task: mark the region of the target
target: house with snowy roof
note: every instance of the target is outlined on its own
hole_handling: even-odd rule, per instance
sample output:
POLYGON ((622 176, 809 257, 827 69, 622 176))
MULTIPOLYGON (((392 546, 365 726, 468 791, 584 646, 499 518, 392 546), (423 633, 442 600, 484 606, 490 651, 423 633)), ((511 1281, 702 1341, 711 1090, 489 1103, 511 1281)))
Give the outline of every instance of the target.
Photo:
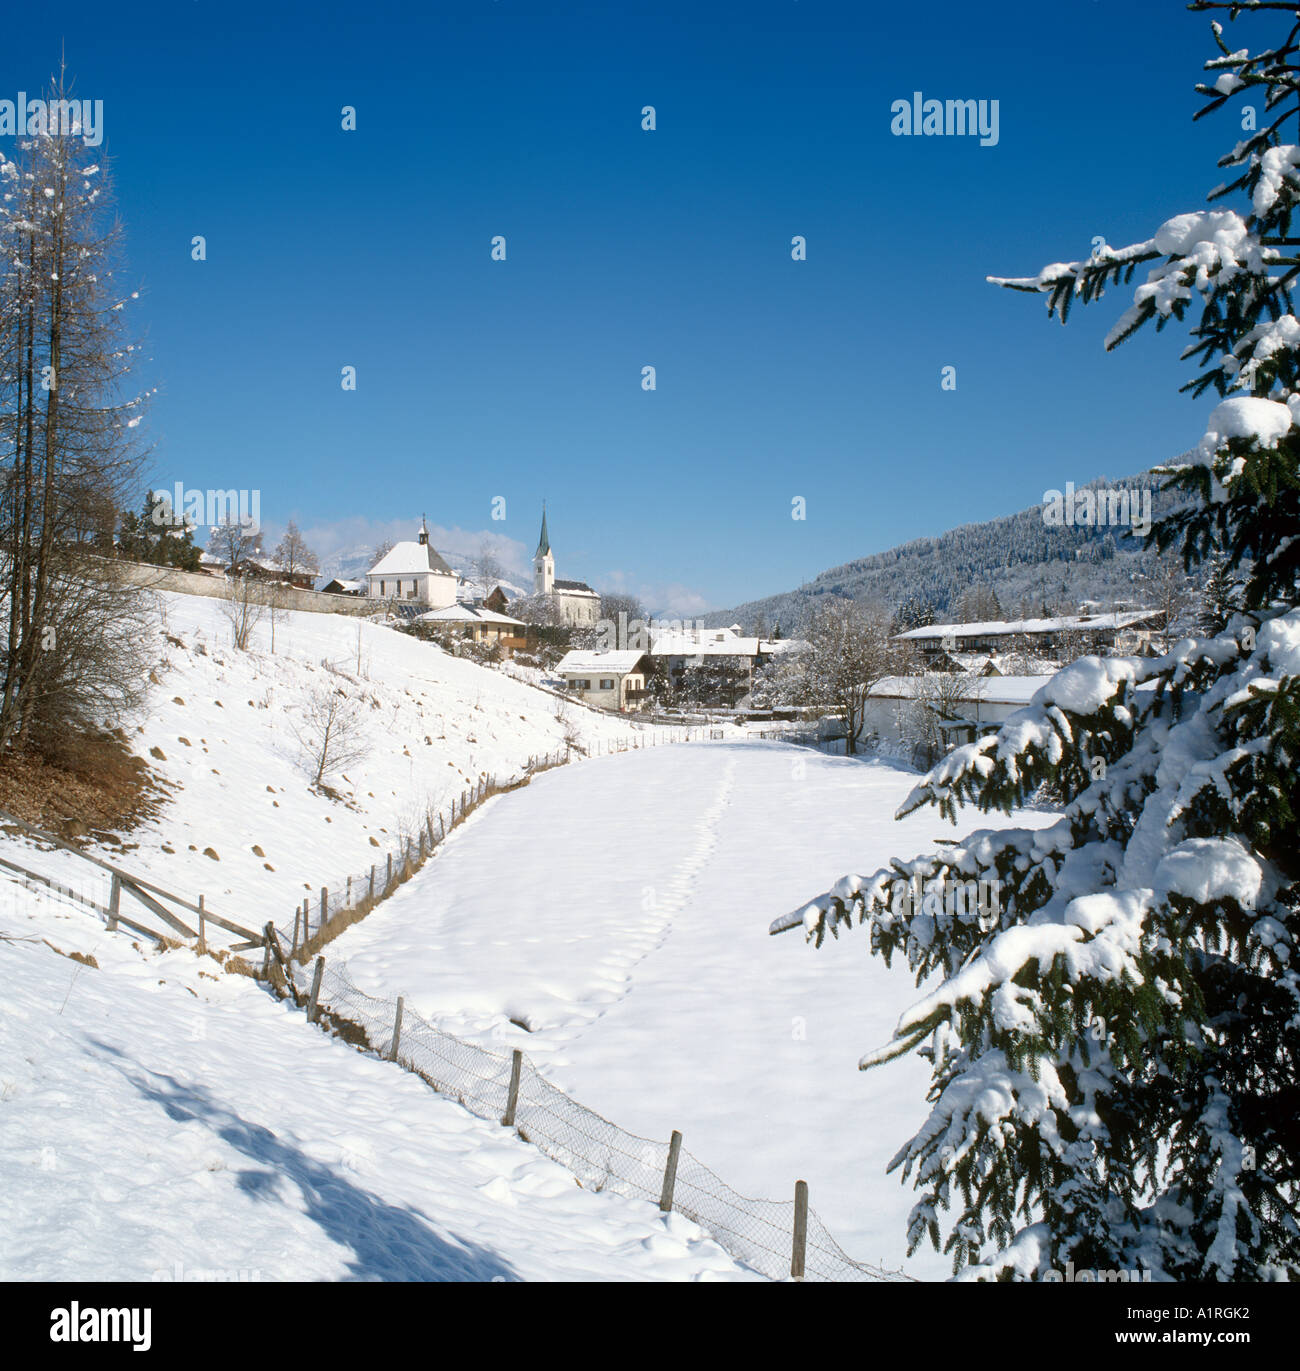
POLYGON ((235 566, 236 576, 277 584, 288 585, 296 589, 312 589, 315 578, 315 572, 300 569, 289 571, 273 558, 261 556, 251 556, 240 559, 235 566))
POLYGON ((564 678, 568 691, 585 702, 599 708, 622 712, 642 709, 648 697, 647 682, 653 667, 649 654, 636 649, 601 651, 576 649, 567 653, 555 670, 564 678))
POLYGON ((593 627, 599 620, 600 608, 600 594, 584 582, 573 580, 560 580, 555 578, 555 561, 548 534, 546 508, 544 504, 539 542, 534 558, 535 580, 535 594, 550 597, 556 611, 556 622, 565 627, 593 627))
POLYGON ((367 573, 367 593, 370 598, 383 600, 409 602, 431 609, 442 609, 456 604, 458 576, 430 544, 427 525, 423 519, 416 539, 397 542, 367 573))
POLYGON ((521 621, 480 605, 460 603, 421 614, 414 619, 414 623, 427 626, 441 637, 500 645, 506 653, 525 647, 528 626, 521 621))
POLYGON ((763 638, 743 635, 739 624, 724 628, 706 628, 669 621, 650 623, 651 655, 657 668, 676 688, 681 686, 688 668, 707 664, 718 669, 719 703, 731 705, 747 695, 752 687, 754 673, 774 656, 803 649, 808 645, 800 640, 763 638))
POLYGON ((934 624, 896 634, 898 641, 914 644, 929 662, 945 654, 998 654, 1018 649, 1036 652, 1046 656, 1065 654, 1071 657, 1100 652, 1136 653, 1164 628, 1162 610, 1138 609, 1129 611, 966 623, 934 624))

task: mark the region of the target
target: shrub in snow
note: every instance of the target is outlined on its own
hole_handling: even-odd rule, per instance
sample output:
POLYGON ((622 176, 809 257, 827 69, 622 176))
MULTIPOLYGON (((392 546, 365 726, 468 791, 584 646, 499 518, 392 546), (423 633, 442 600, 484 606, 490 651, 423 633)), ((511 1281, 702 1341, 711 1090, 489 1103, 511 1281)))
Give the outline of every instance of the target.
POLYGON ((371 751, 362 704, 357 698, 346 694, 343 689, 328 681, 319 684, 308 698, 301 720, 291 725, 301 747, 304 762, 311 774, 313 787, 321 787, 326 776, 363 761, 371 751))
MULTIPOLYGON (((850 876, 773 929, 801 926, 818 945, 856 920, 868 927, 872 952, 905 958, 926 992, 902 1018, 890 1043, 862 1058, 866 1068, 913 1050, 932 1062, 931 1115, 893 1160, 920 1192, 908 1235, 913 1248, 928 1236, 966 1276, 1043 1279, 1068 1267, 1143 1271, 1166 1280, 1300 1277, 1300 1039, 1298 785, 1300 754, 1300 447, 1300 334, 1288 290, 1300 261, 1283 246, 1300 192, 1300 148, 1276 146, 1281 116, 1223 159, 1238 175, 1215 195, 1245 193, 1254 211, 1182 214, 1141 243, 1000 284, 1047 294, 1049 310, 1065 317, 1073 300, 1094 301, 1108 282, 1130 281, 1138 263, 1155 263, 1107 345, 1114 346, 1151 318, 1160 327, 1200 303, 1188 355, 1204 367, 1189 388, 1224 395, 1189 463, 1166 469, 1167 487, 1195 498, 1153 530, 1159 548, 1178 547, 1189 569, 1217 550, 1213 636, 1182 638, 1162 659, 1082 659, 1058 673, 996 735, 953 751, 916 788, 900 813, 931 803, 952 819, 959 801, 1008 812, 1048 782, 1062 799, 1062 817, 1050 828, 980 830, 952 846, 866 877, 850 876), (940 890, 949 881, 1000 881, 997 917, 937 917, 890 901, 899 878, 940 890)), ((1214 110, 1241 84, 1267 87, 1269 109, 1300 104, 1300 69, 1288 60, 1297 29, 1266 61, 1227 49, 1215 24, 1221 55, 1206 65, 1239 79, 1198 88, 1214 110)))

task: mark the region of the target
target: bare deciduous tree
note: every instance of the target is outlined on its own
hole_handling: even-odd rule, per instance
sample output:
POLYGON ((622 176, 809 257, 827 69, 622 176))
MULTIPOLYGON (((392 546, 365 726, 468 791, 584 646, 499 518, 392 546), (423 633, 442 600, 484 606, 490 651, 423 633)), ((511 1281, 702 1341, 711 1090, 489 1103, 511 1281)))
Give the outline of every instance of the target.
MULTIPOLYGON (((261 599, 255 582, 250 577, 232 577, 228 583, 223 607, 225 615, 231 627, 233 644, 237 650, 244 651, 248 649, 252 631, 260 621, 266 608, 261 599)), ((271 621, 274 627, 274 611, 271 621)))
POLYGON ((241 563, 250 557, 259 554, 261 549, 261 534, 234 515, 227 514, 218 525, 210 529, 206 551, 226 562, 227 574, 236 575, 241 563))
POLYGON ((313 775, 313 786, 320 787, 326 775, 344 769, 364 759, 370 751, 362 702, 332 682, 322 682, 312 692, 308 699, 301 722, 292 726, 313 775))
POLYGON ((846 754, 853 755, 872 687, 896 670, 897 651, 892 641, 890 613, 882 608, 843 598, 832 598, 812 612, 802 636, 810 643, 802 658, 808 677, 808 691, 818 703, 834 704, 842 714, 846 731, 846 754))
POLYGON ((1184 626, 1183 621, 1194 606, 1195 599, 1192 587, 1180 560, 1175 555, 1161 559, 1150 581, 1150 593, 1152 597, 1152 607, 1162 612, 1162 629, 1166 652, 1184 626))
POLYGON ((501 566, 494 552, 489 538, 485 537, 481 540, 477 561, 480 577, 487 593, 501 577, 501 566))
POLYGON ((284 534, 277 546, 275 556, 281 570, 291 577, 297 573, 319 573, 319 562, 315 554, 306 543, 294 520, 289 519, 284 534))
MULTIPOLYGON (((96 554, 111 553, 111 527, 104 520, 138 489, 142 455, 136 436, 145 396, 129 394, 130 371, 138 350, 122 329, 125 309, 133 295, 117 286, 120 226, 110 211, 111 189, 101 160, 80 139, 54 129, 19 139, 14 160, 0 159, 0 536, 0 752, 84 727, 138 693, 151 638, 137 628, 151 610, 141 590, 96 554)), ((50 109, 67 99, 62 73, 50 89, 50 109)))

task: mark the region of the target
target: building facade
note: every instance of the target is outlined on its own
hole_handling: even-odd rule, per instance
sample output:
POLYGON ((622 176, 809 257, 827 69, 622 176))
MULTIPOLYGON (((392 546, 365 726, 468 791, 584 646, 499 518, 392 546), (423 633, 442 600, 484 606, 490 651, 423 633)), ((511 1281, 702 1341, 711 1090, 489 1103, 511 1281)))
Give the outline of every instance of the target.
POLYGON ((416 540, 399 542, 369 570, 367 577, 367 594, 372 599, 405 601, 421 605, 429 609, 441 609, 455 604, 458 577, 431 545, 426 524, 423 520, 416 540))
POLYGON ((569 692, 586 703, 602 709, 621 712, 636 711, 643 708, 648 698, 647 681, 653 667, 648 654, 635 650, 607 651, 572 650, 560 662, 556 670, 564 679, 569 692))
POLYGON ((555 609, 557 624, 567 627, 594 627, 599 620, 600 606, 600 595, 584 582, 572 580, 557 580, 555 576, 555 561, 548 534, 546 510, 544 506, 538 547, 534 558, 535 580, 534 589, 536 595, 549 597, 555 609))

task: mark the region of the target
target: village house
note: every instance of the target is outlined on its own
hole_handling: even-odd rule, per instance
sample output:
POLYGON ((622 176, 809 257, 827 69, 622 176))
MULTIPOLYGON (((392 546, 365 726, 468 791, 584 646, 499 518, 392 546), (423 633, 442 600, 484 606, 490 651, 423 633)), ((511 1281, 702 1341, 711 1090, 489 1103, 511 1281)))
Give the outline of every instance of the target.
POLYGON ((960 711, 959 719, 948 722, 949 742, 953 744, 972 740, 984 732, 994 731, 1009 716, 1029 703, 1037 691, 1049 683, 1051 676, 970 676, 955 686, 940 686, 935 677, 944 672, 886 677, 872 686, 863 712, 860 735, 865 740, 871 738, 888 743, 900 742, 906 735, 909 711, 923 706, 936 689, 950 690, 949 703, 960 711))
POLYGON ((426 524, 423 520, 416 540, 399 542, 369 570, 367 577, 367 595, 373 599, 408 602, 430 609, 442 609, 456 604, 457 575, 431 545, 426 524))
POLYGON ((1045 658, 1060 657, 1071 659, 1088 654, 1134 654, 1142 652, 1163 627, 1163 611, 1140 609, 1110 613, 1067 615, 1045 618, 954 624, 935 624, 897 634, 895 640, 915 645, 925 657, 927 667, 939 664, 939 658, 952 654, 994 655, 1016 651, 1033 653, 1045 658))
POLYGON ((738 623, 726 628, 705 629, 673 622, 666 631, 658 628, 652 620, 650 627, 650 654, 658 671, 670 681, 674 688, 681 687, 687 668, 706 664, 718 669, 719 678, 728 680, 724 693, 731 697, 717 702, 731 706, 748 694, 752 686, 754 672, 777 654, 799 650, 807 645, 801 641, 790 639, 769 639, 743 635, 738 623))
POLYGON ((648 699, 647 680, 653 668, 649 655, 639 650, 620 650, 608 651, 574 650, 567 653, 555 669, 565 680, 567 690, 585 702, 602 709, 622 712, 640 710, 648 699))
MULTIPOLYGON (((1035 695, 1054 680, 1050 675, 968 676, 954 683, 946 672, 886 677, 874 685, 869 692, 859 731, 860 740, 896 743, 905 740, 917 709, 935 706, 939 691, 947 692, 946 705, 956 717, 936 721, 936 727, 948 749, 997 731, 1009 717, 1033 702, 1035 695)), ((1143 684, 1138 691, 1148 692, 1154 684, 1143 684)))
POLYGON ((312 589, 315 578, 314 572, 303 570, 287 571, 273 559, 253 556, 241 559, 236 564, 234 570, 236 576, 269 583, 288 585, 297 589, 312 589))
POLYGON ((528 626, 521 621, 487 608, 463 602, 416 616, 414 622, 438 631, 440 636, 452 639, 499 645, 506 654, 526 647, 528 626))

